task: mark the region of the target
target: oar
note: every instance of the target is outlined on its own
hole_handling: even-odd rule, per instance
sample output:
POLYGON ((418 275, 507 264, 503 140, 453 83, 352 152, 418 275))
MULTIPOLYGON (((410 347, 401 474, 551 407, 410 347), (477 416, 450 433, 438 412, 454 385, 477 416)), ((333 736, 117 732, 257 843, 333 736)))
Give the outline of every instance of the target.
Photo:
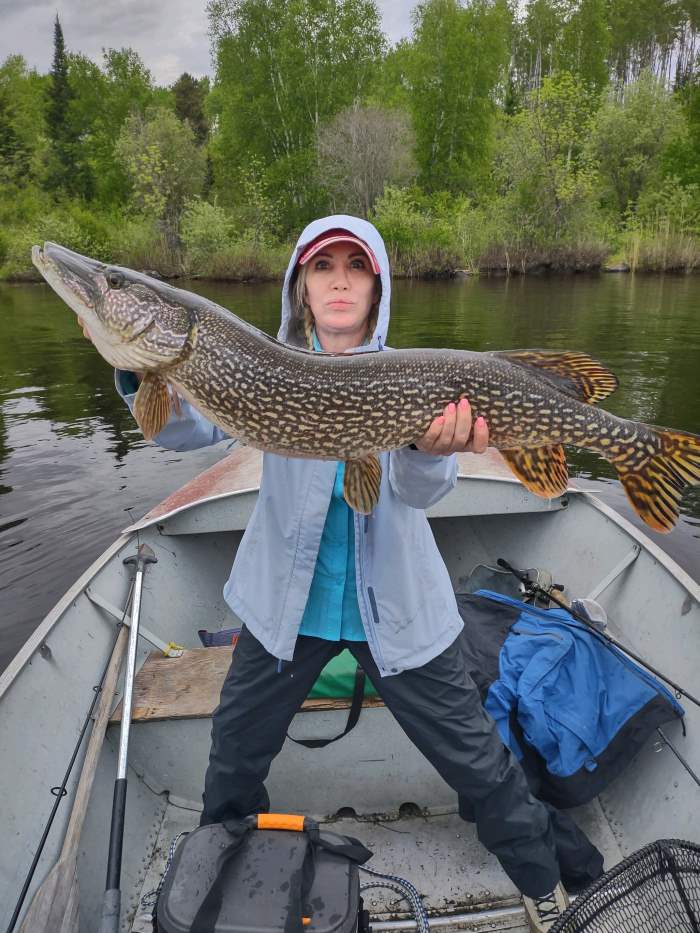
POLYGON ((129 733, 131 720, 132 702, 143 578, 147 564, 158 562, 149 545, 141 544, 135 557, 127 558, 123 563, 136 563, 136 569, 133 606, 129 636, 122 708, 117 777, 115 781, 110 834, 106 887, 104 895, 99 933, 118 933, 119 927, 121 898, 120 881, 127 785, 127 766, 129 733))
POLYGON ((79 933, 79 892, 76 866, 79 842, 99 758, 111 710, 112 700, 128 637, 127 627, 123 626, 119 632, 105 676, 96 716, 87 748, 66 834, 59 859, 37 890, 20 927, 20 933, 79 933))

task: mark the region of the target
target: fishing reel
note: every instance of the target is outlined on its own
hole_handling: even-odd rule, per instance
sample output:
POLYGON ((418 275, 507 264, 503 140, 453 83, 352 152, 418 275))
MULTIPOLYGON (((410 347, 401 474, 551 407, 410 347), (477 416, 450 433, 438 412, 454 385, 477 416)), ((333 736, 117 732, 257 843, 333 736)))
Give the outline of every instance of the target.
POLYGON ((553 593, 559 597, 560 602, 565 588, 563 584, 553 582, 552 574, 544 568, 532 568, 522 571, 519 580, 519 589, 522 601, 540 609, 549 609, 551 601, 549 595, 553 593))

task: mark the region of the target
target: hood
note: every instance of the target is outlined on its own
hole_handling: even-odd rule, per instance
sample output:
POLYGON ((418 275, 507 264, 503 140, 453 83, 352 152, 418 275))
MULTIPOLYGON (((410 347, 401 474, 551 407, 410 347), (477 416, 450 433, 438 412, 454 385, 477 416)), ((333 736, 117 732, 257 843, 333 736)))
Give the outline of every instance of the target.
POLYGON ((285 277, 282 292, 281 323, 277 338, 284 343, 299 344, 299 339, 291 327, 292 307, 290 296, 290 283, 300 254, 309 243, 328 230, 343 229, 362 239, 372 250, 379 264, 382 292, 378 312, 377 324, 368 345, 362 348, 364 350, 381 348, 385 345, 390 315, 391 284, 388 258, 383 240, 374 226, 368 221, 348 215, 338 214, 315 220, 303 230, 292 253, 285 277))

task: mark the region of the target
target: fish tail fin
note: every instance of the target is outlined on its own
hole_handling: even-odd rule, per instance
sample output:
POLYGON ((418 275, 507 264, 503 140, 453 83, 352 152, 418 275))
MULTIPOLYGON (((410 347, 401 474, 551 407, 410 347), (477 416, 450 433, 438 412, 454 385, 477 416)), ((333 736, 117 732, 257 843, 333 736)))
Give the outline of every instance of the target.
POLYGON ((682 495, 688 486, 700 484, 700 435, 644 425, 646 437, 641 437, 624 452, 606 450, 606 456, 618 470, 620 479, 630 503, 639 516, 654 530, 664 533, 671 531, 678 520, 682 495))

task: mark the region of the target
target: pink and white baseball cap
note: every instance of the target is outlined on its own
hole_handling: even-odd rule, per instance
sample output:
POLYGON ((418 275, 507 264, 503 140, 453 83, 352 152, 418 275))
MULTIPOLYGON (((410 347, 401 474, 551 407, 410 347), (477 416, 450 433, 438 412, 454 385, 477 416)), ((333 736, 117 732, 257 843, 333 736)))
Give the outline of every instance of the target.
POLYGON ((315 255, 325 247, 341 242, 353 243, 359 246, 369 259, 372 270, 376 275, 380 275, 380 267, 375 255, 368 245, 358 237, 345 230, 335 229, 323 233, 303 248, 297 262, 298 266, 303 266, 315 255))

